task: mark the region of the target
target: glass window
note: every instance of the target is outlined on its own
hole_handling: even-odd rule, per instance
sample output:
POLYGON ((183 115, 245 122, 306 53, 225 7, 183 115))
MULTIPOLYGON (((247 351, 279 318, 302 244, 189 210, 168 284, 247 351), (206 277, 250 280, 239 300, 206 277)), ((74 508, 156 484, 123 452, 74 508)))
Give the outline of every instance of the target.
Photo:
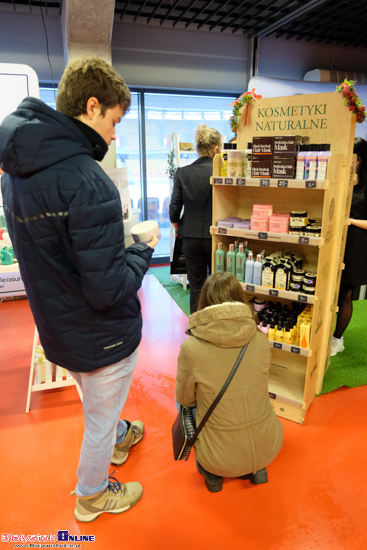
MULTIPOLYGON (((195 143, 195 128, 200 123, 204 123, 220 132, 225 142, 232 137, 229 122, 233 109, 228 105, 237 98, 233 97, 218 97, 188 94, 146 93, 144 102, 145 106, 145 135, 147 178, 147 193, 148 219, 156 219, 159 223, 161 231, 161 239, 155 250, 154 257, 163 256, 168 257, 170 253, 170 225, 168 211, 171 192, 169 178, 167 173, 171 134, 178 134, 179 142, 190 143, 195 143)), ((182 153, 178 162, 180 166, 193 163, 197 157, 197 153, 182 153)))
POLYGON ((125 167, 127 172, 129 187, 130 198, 132 202, 133 214, 136 214, 137 220, 142 221, 141 192, 142 186, 141 175, 140 152, 139 111, 139 94, 135 92, 131 92, 131 106, 129 110, 122 119, 120 123, 116 125, 116 158, 117 168, 125 167))

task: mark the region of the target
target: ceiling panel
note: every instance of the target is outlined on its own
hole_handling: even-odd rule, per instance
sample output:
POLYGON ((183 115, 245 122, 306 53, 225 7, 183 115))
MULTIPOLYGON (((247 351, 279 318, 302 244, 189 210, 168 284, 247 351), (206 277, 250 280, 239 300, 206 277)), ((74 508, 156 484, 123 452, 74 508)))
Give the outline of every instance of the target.
MULTIPOLYGON (((240 33, 249 38, 269 36, 292 38, 300 40, 341 44, 358 47, 367 47, 367 0, 361 0, 230 0, 129 0, 123 1, 115 0, 115 19, 123 22, 172 27, 221 33, 240 33)), ((62 13, 62 0, 0 0, 0 10, 9 10, 20 13, 41 13, 51 15, 62 13)))

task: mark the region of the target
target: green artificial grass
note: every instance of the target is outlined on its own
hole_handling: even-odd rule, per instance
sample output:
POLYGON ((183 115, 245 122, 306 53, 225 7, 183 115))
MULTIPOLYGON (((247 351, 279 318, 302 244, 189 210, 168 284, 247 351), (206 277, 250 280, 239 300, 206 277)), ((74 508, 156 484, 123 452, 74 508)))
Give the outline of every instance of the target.
POLYGON ((365 336, 367 327, 367 300, 355 300, 353 303, 353 313, 352 318, 343 336, 345 350, 330 358, 330 364, 324 379, 321 394, 328 393, 343 386, 350 387, 357 387, 367 384, 367 340, 365 336))
MULTIPOLYGON (((350 323, 344 334, 344 342, 345 350, 333 357, 330 357, 330 364, 324 379, 322 389, 320 395, 331 392, 343 386, 350 387, 357 387, 367 384, 367 339, 365 335, 367 328, 367 300, 355 300, 353 303, 353 315, 350 323)), ((170 267, 156 267, 149 270, 160 282, 186 315, 190 314, 189 298, 190 294, 189 290, 184 290, 181 284, 174 281, 170 281, 170 267)))
POLYGON ((190 290, 184 290, 182 285, 175 281, 171 282, 170 277, 170 267, 153 267, 148 271, 153 274, 164 287, 170 295, 187 316, 191 315, 190 314, 190 290))

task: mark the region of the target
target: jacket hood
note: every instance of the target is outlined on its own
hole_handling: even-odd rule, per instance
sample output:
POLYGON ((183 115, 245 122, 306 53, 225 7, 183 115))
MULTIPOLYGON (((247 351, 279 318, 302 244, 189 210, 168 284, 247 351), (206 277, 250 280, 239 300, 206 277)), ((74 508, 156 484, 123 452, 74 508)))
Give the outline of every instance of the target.
POLYGON ((226 348, 241 347, 245 345, 252 339, 255 334, 257 329, 256 324, 249 306, 245 304, 237 302, 230 302, 208 307, 202 310, 196 312, 189 317, 189 324, 187 333, 222 348, 226 348))
POLYGON ((0 165, 5 172, 11 175, 24 177, 38 172, 52 165, 80 154, 88 154, 93 156, 93 147, 81 129, 76 126, 67 116, 54 110, 38 99, 29 97, 23 100, 18 107, 16 111, 6 117, 0 126, 0 165))

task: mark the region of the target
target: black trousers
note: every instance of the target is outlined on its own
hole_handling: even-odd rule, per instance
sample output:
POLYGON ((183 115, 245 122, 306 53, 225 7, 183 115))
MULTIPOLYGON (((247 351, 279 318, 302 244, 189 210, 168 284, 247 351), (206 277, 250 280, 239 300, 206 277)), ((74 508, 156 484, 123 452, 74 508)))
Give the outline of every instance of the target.
POLYGON ((203 239, 183 237, 182 248, 185 258, 190 290, 190 314, 194 313, 197 309, 199 299, 202 287, 208 275, 211 271, 212 253, 212 238, 203 239))

